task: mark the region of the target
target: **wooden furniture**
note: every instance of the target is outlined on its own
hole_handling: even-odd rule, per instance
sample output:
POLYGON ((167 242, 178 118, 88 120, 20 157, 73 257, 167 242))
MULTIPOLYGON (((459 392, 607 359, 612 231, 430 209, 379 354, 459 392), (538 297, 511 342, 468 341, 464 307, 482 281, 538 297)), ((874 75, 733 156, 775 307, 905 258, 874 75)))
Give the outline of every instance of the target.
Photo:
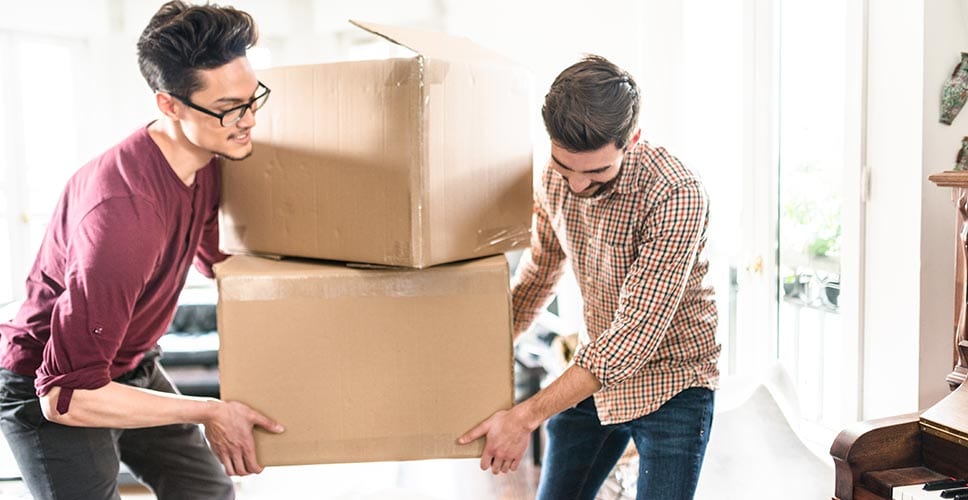
POLYGON ((968 478, 968 388, 968 384, 963 384, 941 401, 921 414, 910 414, 862 422, 841 432, 835 440, 830 450, 835 466, 835 500, 890 500, 893 487, 923 483, 948 477, 968 478))
POLYGON ((956 260, 954 302, 954 312, 952 336, 954 349, 953 354, 954 369, 946 378, 952 389, 962 384, 968 374, 968 311, 966 305, 968 298, 966 291, 968 268, 968 223, 968 171, 947 171, 932 175, 928 178, 940 187, 950 187, 952 200, 956 207, 955 230, 958 237, 956 243, 956 260))
POLYGON ((835 466, 835 500, 888 500, 892 498, 892 489, 899 486, 919 484, 948 477, 968 478, 968 384, 963 384, 968 374, 968 311, 966 290, 968 267, 968 172, 949 171, 929 176, 939 187, 952 187, 952 200, 956 206, 956 229, 957 233, 954 308, 951 336, 953 371, 945 378, 953 392, 919 415, 915 413, 861 422, 841 432, 835 440, 830 450, 835 466))

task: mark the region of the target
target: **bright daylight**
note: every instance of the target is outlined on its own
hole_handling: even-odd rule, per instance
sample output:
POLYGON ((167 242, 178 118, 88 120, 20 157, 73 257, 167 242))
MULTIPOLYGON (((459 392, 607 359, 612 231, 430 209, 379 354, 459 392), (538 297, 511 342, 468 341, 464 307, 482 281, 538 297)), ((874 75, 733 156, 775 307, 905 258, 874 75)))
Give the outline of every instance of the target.
POLYGON ((915 500, 968 497, 968 120, 961 112, 968 98, 968 0, 748 0, 456 1, 53 0, 8 2, 0 20, 0 323, 0 499, 632 500, 747 499, 915 500))

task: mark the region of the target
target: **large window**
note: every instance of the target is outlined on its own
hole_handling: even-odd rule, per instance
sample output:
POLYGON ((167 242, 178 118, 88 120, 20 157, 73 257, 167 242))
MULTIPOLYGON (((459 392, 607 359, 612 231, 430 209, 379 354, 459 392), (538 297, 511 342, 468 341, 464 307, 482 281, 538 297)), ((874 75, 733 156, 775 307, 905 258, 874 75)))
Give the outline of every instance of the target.
POLYGON ((0 271, 0 303, 23 297, 23 280, 38 248, 57 198, 70 174, 79 167, 78 138, 79 131, 76 69, 82 45, 73 41, 53 38, 31 37, 0 33, 0 65, 4 70, 0 83, 0 94, 7 105, 0 117, 0 211, 0 257, 5 264, 0 271))
POLYGON ((842 248, 845 238, 859 238, 844 233, 842 208, 846 202, 856 201, 856 190, 845 190, 845 170, 861 168, 845 161, 847 144, 846 110, 850 109, 848 86, 848 30, 859 28, 850 25, 844 3, 834 0, 780 3, 778 67, 779 98, 778 281, 778 358, 795 383, 801 415, 805 420, 838 429, 844 424, 843 385, 857 365, 857 360, 843 357, 844 337, 859 335, 845 326, 840 304, 841 294, 858 294, 854 287, 842 287, 842 248), (824 26, 825 36, 817 36, 816 26, 824 26))
POLYGON ((720 321, 716 339, 724 346, 720 366, 723 374, 735 374, 743 371, 741 363, 750 361, 741 344, 752 343, 749 337, 742 338, 740 331, 751 331, 751 325, 740 317, 741 302, 748 299, 749 294, 741 294, 737 270, 744 258, 744 232, 736 229, 741 227, 744 204, 744 184, 751 172, 744 168, 744 135, 747 131, 735 125, 743 122, 744 111, 743 106, 744 63, 749 56, 744 50, 744 10, 741 4, 730 2, 712 2, 687 0, 682 3, 682 64, 681 106, 676 122, 680 128, 681 151, 676 151, 690 168, 697 170, 702 178, 710 199, 711 222, 707 253, 710 264, 709 281, 715 289, 720 321))
MULTIPOLYGON (((7 112, 0 115, 0 305, 13 300, 12 277, 14 263, 11 254, 10 226, 12 210, 9 202, 11 187, 7 173, 8 167, 12 162, 10 132, 10 128, 4 115, 17 114, 8 107, 7 112)), ((12 103, 10 86, 6 78, 0 78, 0 98, 3 102, 12 103)), ((5 38, 0 34, 0 67, 4 67, 4 63, 9 60, 9 48, 5 38)))
POLYGON ((73 55, 71 47, 63 43, 38 40, 24 40, 15 45, 20 80, 18 101, 22 103, 20 125, 26 199, 20 205, 28 225, 30 253, 38 248, 55 202, 71 172, 78 168, 77 131, 80 125, 77 119, 73 67, 73 55))

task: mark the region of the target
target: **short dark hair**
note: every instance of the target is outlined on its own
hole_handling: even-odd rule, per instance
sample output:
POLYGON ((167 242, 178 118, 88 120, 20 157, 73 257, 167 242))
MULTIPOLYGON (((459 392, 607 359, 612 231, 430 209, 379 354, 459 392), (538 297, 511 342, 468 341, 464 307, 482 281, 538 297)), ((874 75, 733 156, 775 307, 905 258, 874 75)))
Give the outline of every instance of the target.
POLYGON ((573 152, 593 151, 612 143, 620 149, 625 148, 638 127, 640 104, 640 92, 633 78, 625 71, 603 57, 595 55, 587 55, 583 59, 562 71, 555 80, 545 98, 542 114, 549 137, 564 148, 573 152))
POLYGON ((245 54, 247 49, 254 45, 258 38, 258 31, 254 21, 248 13, 233 8, 214 5, 189 5, 180 0, 166 2, 153 16, 139 38, 137 45, 139 66, 143 76, 153 91, 161 90, 175 94, 189 96, 203 86, 196 71, 220 67, 245 54))

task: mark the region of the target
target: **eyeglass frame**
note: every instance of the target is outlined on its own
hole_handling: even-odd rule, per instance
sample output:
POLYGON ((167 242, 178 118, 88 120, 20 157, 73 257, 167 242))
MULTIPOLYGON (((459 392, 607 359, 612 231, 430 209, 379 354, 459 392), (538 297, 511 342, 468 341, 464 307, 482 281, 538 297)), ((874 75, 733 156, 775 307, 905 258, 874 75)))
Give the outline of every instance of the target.
MULTIPOLYGON (((257 81, 258 85, 256 92, 261 87, 266 91, 250 99, 248 103, 233 107, 221 113, 217 113, 205 108, 191 102, 189 98, 174 93, 163 91, 177 99, 188 107, 208 115, 219 119, 220 126, 225 127, 233 126, 243 119, 247 110, 252 110, 252 106, 260 99, 267 99, 272 90, 260 81, 257 81), (241 109, 242 110, 237 119, 227 124, 224 123, 224 117, 241 109)), ((256 108, 253 113, 260 108, 256 108)))

